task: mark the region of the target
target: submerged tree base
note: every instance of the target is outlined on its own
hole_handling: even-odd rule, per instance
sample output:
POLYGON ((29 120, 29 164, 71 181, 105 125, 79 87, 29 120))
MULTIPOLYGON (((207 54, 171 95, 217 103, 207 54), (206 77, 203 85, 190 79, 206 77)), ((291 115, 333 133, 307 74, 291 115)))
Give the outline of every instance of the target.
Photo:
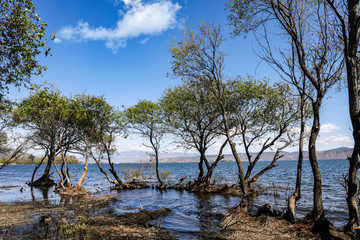
POLYGON ((51 179, 50 178, 49 174, 48 176, 43 176, 36 180, 37 181, 26 183, 31 187, 51 187, 55 185, 55 182, 51 179))
POLYGON ((88 195, 88 193, 86 189, 82 186, 76 185, 72 187, 64 187, 64 188, 59 185, 57 185, 54 191, 60 195, 64 196, 79 196, 88 195))
POLYGON ((139 181, 135 179, 134 179, 130 181, 125 183, 118 184, 112 187, 111 186, 111 190, 121 190, 132 189, 136 189, 149 188, 150 187, 147 183, 143 181, 139 181))
MULTIPOLYGON (((235 184, 229 186, 229 184, 223 184, 219 186, 214 184, 209 183, 205 181, 196 181, 191 180, 185 184, 183 184, 183 182, 186 177, 185 176, 179 180, 178 183, 172 186, 168 186, 167 188, 170 189, 183 190, 195 193, 211 193, 224 195, 243 196, 243 192, 240 186, 241 185, 235 184)), ((249 197, 253 197, 258 195, 262 192, 259 188, 255 187, 251 187, 250 189, 250 193, 248 195, 249 197)))

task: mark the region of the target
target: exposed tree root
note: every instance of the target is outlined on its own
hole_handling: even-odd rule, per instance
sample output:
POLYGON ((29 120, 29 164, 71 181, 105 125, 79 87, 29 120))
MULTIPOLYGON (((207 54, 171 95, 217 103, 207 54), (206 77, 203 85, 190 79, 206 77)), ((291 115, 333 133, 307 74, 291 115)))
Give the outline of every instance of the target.
POLYGON ((86 189, 82 186, 76 185, 72 187, 64 187, 64 188, 59 185, 57 185, 54 191, 55 192, 63 196, 77 196, 88 195, 88 193, 86 189))

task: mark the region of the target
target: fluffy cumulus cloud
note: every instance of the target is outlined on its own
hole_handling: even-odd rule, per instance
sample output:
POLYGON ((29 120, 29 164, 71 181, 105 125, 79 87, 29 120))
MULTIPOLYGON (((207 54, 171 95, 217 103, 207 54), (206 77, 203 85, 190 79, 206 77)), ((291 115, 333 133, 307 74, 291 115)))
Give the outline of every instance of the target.
POLYGON ((62 28, 57 34, 56 42, 69 41, 79 42, 86 41, 96 41, 100 40, 105 42, 105 45, 115 53, 119 50, 120 47, 125 47, 128 39, 135 38, 142 35, 147 36, 151 36, 160 34, 166 30, 174 28, 179 25, 177 18, 177 13, 182 7, 177 3, 173 3, 168 0, 158 0, 145 3, 141 0, 120 0, 124 5, 124 10, 119 11, 119 19, 114 28, 96 27, 92 27, 86 22, 80 22, 74 27, 71 26, 62 28))
POLYGON ((321 133, 330 133, 340 129, 340 127, 335 124, 327 123, 329 124, 325 124, 321 125, 320 130, 321 133))

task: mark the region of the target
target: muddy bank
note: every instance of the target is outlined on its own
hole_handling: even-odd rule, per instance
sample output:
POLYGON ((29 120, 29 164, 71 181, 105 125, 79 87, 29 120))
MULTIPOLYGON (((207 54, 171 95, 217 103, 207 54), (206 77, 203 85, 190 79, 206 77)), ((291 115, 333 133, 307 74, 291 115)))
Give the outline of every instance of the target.
POLYGON ((148 221, 163 217, 170 213, 169 209, 162 208, 155 211, 150 211, 142 210, 136 213, 130 213, 120 216, 113 213, 109 206, 114 199, 109 196, 101 198, 94 198, 89 196, 85 196, 81 198, 66 200, 71 203, 55 205, 46 205, 41 202, 17 202, 9 204, 0 203, 0 239, 174 239, 169 232, 159 227, 151 226, 148 221))
POLYGON ((251 240, 274 239, 272 240, 287 239, 318 240, 322 239, 327 240, 333 239, 342 240, 350 240, 354 238, 346 234, 336 227, 330 226, 330 231, 321 233, 312 233, 313 224, 312 223, 301 220, 294 224, 287 221, 281 217, 281 213, 274 211, 273 212, 263 211, 259 209, 258 213, 253 216, 235 210, 228 215, 221 224, 221 228, 217 234, 216 239, 233 240, 239 239, 246 240, 251 240))

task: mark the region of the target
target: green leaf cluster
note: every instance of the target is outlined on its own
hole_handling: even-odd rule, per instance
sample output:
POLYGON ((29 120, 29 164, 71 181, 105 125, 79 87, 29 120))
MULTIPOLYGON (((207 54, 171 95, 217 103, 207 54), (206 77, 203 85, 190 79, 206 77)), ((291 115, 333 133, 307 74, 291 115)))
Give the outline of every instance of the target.
POLYGON ((46 28, 47 24, 39 17, 31 0, 2 0, 0 4, 0 89, 0 96, 3 97, 9 90, 9 86, 12 85, 18 87, 22 85, 29 86, 30 78, 33 74, 37 75, 41 74, 43 70, 46 70, 46 66, 42 66, 36 58, 43 50, 46 56, 50 54, 50 49, 46 47, 48 40, 46 37, 46 28))

